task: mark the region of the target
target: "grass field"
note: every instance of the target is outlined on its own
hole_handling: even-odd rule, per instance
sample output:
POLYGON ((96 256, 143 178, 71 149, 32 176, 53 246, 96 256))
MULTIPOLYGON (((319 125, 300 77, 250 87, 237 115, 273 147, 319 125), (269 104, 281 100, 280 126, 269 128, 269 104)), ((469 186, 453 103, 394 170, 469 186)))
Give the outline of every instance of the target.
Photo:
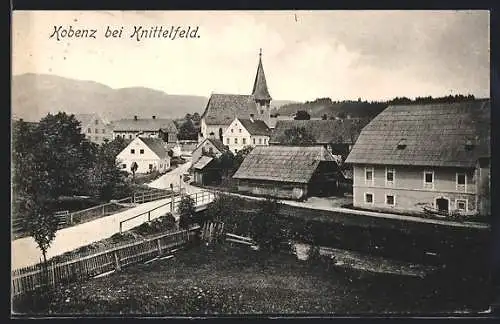
POLYGON ((201 246, 178 252, 175 258, 131 267, 121 272, 104 277, 60 287, 49 294, 50 298, 43 300, 29 297, 13 306, 16 312, 34 312, 56 314, 160 314, 165 315, 263 314, 378 314, 382 313, 401 314, 432 314, 465 310, 480 311, 485 309, 484 298, 478 298, 485 287, 475 282, 454 281, 445 274, 422 278, 372 273, 348 269, 329 268, 320 263, 314 264, 297 260, 294 256, 286 254, 265 255, 248 249, 221 244, 212 248, 201 246))

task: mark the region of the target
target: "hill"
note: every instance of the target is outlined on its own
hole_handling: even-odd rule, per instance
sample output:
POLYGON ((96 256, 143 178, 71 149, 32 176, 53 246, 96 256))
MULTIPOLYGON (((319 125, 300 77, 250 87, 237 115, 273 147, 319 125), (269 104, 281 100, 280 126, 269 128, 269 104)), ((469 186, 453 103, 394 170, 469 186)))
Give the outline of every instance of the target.
POLYGON ((435 98, 431 97, 418 97, 414 99, 410 99, 405 97, 398 97, 388 101, 372 102, 359 100, 355 101, 333 101, 329 98, 319 98, 313 101, 308 101, 304 103, 296 103, 286 104, 274 110, 273 113, 275 114, 291 116, 300 110, 307 111, 312 118, 320 118, 325 114, 328 119, 336 117, 344 118, 347 114, 354 118, 373 118, 377 115, 389 105, 402 104, 406 105, 430 103, 441 103, 461 101, 474 100, 474 96, 470 95, 455 95, 435 98))
POLYGON ((187 113, 202 112, 208 99, 202 96, 182 95, 171 95, 164 92, 142 87, 136 87, 116 89, 96 82, 76 80, 53 75, 29 74, 13 76, 12 83, 12 116, 30 121, 37 121, 48 113, 63 111, 70 113, 88 113, 97 112, 109 120, 124 118, 131 118, 135 115, 147 117, 154 115, 160 118, 175 118, 183 116, 187 113))
MULTIPOLYGON (((208 101, 208 97, 189 95, 175 95, 144 87, 135 87, 115 89, 97 82, 72 79, 54 75, 29 73, 13 76, 12 81, 12 117, 17 118, 22 118, 27 121, 37 121, 49 113, 56 113, 61 110, 70 113, 99 113, 108 120, 114 120, 124 118, 131 118, 135 115, 146 118, 154 115, 160 118, 170 118, 175 119, 182 118, 188 113, 192 114, 196 112, 202 114, 208 101)), ((284 104, 292 103, 292 101, 276 100, 272 105, 278 107, 284 104)))

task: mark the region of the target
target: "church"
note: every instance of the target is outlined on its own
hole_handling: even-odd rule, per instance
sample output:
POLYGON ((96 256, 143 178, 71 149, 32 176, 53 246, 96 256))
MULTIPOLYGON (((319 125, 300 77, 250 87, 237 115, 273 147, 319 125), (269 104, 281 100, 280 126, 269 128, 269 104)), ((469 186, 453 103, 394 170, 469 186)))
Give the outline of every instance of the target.
POLYGON ((258 66, 251 95, 225 94, 212 94, 210 97, 204 112, 201 117, 201 130, 199 136, 199 142, 213 135, 218 139, 223 140, 223 135, 227 128, 235 118, 263 120, 269 127, 270 123, 270 104, 272 99, 268 89, 262 61, 262 51, 260 49, 258 66))

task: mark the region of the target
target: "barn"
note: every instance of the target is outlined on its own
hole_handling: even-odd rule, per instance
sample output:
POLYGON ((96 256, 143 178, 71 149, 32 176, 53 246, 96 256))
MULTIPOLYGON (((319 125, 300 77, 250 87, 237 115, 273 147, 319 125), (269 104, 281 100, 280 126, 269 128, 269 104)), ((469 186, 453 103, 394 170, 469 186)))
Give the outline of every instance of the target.
POLYGON ((237 183, 238 191, 260 196, 267 196, 284 199, 304 200, 311 196, 328 196, 337 193, 339 181, 343 179, 337 163, 331 153, 321 146, 276 146, 257 146, 249 153, 233 176, 237 183))

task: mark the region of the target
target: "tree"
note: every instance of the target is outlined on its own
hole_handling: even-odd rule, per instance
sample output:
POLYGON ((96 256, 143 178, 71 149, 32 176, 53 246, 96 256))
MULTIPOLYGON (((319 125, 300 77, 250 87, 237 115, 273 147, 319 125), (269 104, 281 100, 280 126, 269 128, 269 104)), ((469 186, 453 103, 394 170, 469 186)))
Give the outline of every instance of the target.
POLYGON ((264 201, 259 203, 259 209, 252 220, 251 231, 252 238, 258 243, 261 250, 272 252, 279 248, 281 242, 287 238, 286 232, 284 230, 284 225, 279 217, 280 204, 274 198, 268 198, 264 201))
POLYGON ((234 170, 235 162, 235 158, 234 154, 230 151, 229 150, 224 152, 217 158, 216 162, 218 166, 218 167, 221 171, 222 175, 226 178, 228 177, 230 173, 234 170))
POLYGON ((233 169, 234 173, 238 169, 243 161, 246 157, 253 149, 253 147, 251 146, 246 146, 237 152, 234 158, 233 169))
POLYGON ((30 197, 27 202, 27 224, 28 231, 30 235, 35 241, 43 256, 44 274, 44 278, 48 283, 47 251, 55 237, 59 222, 58 218, 54 215, 49 207, 50 203, 50 198, 46 197, 43 193, 40 193, 33 198, 30 197))
POLYGON ((194 223, 194 219, 196 211, 195 207, 195 203, 193 199, 189 196, 183 196, 179 204, 178 208, 178 212, 180 216, 179 224, 180 228, 187 229, 191 226, 190 225, 194 223))
POLYGON ((308 145, 316 143, 316 139, 315 139, 313 134, 308 131, 305 127, 293 127, 285 130, 283 138, 281 140, 282 143, 286 145, 308 145))
POLYGON ((181 125, 179 128, 178 138, 181 140, 193 140, 197 139, 198 134, 198 130, 194 127, 193 121, 190 119, 186 119, 181 125))
POLYGON ((307 111, 302 110, 298 110, 294 118, 296 120, 310 120, 311 116, 310 115, 307 111))

